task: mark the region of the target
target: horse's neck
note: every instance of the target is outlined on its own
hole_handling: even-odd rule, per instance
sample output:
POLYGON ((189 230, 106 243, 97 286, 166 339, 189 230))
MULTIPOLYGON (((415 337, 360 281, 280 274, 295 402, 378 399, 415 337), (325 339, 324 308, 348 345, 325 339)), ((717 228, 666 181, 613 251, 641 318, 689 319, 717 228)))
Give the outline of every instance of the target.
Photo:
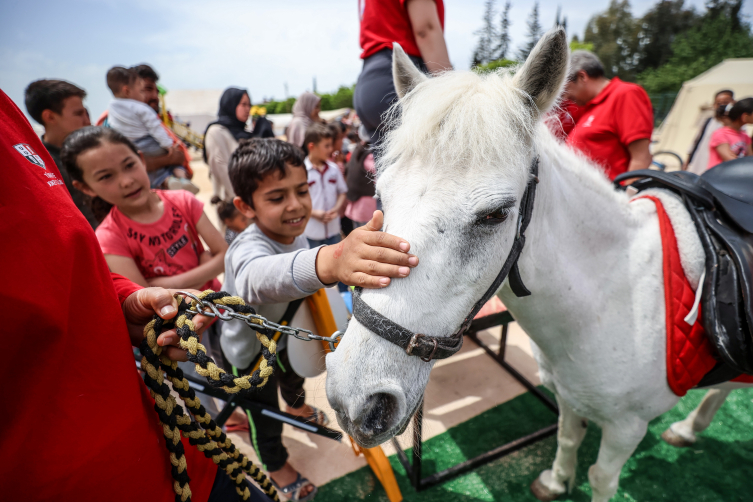
MULTIPOLYGON (((634 234, 637 224, 627 205, 627 196, 623 193, 616 193, 607 180, 583 159, 550 138, 540 150, 539 183, 537 187, 532 219, 526 234, 526 243, 519 261, 520 272, 524 283, 532 292, 532 296, 520 299, 514 296, 507 285, 500 293, 506 305, 526 329, 526 320, 538 326, 543 317, 548 318, 550 326, 561 323, 575 325, 591 313, 600 293, 609 290, 609 281, 628 280, 629 263, 624 258, 634 234)), ((529 333, 539 345, 548 341, 536 337, 547 337, 547 333, 529 333)), ((550 331, 551 336, 561 336, 550 331)))

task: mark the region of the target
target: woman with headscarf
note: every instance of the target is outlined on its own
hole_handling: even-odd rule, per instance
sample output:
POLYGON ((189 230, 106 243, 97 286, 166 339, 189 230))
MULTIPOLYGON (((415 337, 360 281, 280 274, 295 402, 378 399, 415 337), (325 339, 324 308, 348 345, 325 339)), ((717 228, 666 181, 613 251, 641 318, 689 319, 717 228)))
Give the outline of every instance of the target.
POLYGON ((321 98, 315 94, 310 92, 304 92, 295 103, 292 110, 293 114, 293 118, 288 126, 287 141, 299 147, 303 147, 304 138, 306 129, 316 121, 319 121, 320 104, 321 98))
POLYGON ((206 129, 204 141, 204 161, 209 165, 215 195, 226 201, 232 200, 235 195, 228 175, 228 165, 232 154, 237 147, 240 140, 251 138, 253 133, 246 130, 246 123, 250 115, 251 103, 250 96, 246 90, 232 87, 225 90, 221 98, 217 121, 210 123, 206 129))

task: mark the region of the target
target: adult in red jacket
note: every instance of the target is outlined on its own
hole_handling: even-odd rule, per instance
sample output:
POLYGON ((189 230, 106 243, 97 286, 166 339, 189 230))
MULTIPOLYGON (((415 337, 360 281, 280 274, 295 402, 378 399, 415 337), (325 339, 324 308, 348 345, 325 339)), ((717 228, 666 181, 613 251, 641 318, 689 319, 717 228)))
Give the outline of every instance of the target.
POLYGON ((616 77, 607 79, 601 62, 592 52, 582 50, 571 53, 569 75, 565 90, 566 97, 582 107, 578 120, 566 141, 601 166, 611 180, 623 172, 649 168, 652 158, 649 147, 653 127, 653 112, 651 103, 645 91, 638 85, 625 82, 616 77))
POLYGON ((443 34, 444 20, 444 9, 443 0, 359 0, 361 58, 364 62, 356 86, 354 97, 354 106, 367 134, 373 143, 378 142, 382 134, 381 127, 382 116, 396 98, 392 75, 392 52, 393 42, 398 42, 417 67, 423 71, 438 73, 452 68, 443 34))
MULTIPOLYGON (((174 501, 172 466, 152 399, 136 370, 131 347, 142 341, 144 326, 157 311, 164 319, 175 316, 177 305, 169 290, 158 288, 143 289, 120 276, 110 273, 92 229, 73 202, 52 159, 16 105, 0 89, 0 258, 5 286, 0 293, 0 302, 5 308, 1 333, 5 357, 0 369, 5 407, 0 445, 0 484, 3 500, 34 501, 49 500, 174 501)), ((194 501, 238 499, 227 475, 188 442, 183 441, 194 501)), ((178 344, 175 331, 163 334, 157 342, 162 346, 178 344)), ((169 346, 167 356, 185 360, 184 352, 169 346)), ((196 323, 209 323, 205 317, 196 323)))

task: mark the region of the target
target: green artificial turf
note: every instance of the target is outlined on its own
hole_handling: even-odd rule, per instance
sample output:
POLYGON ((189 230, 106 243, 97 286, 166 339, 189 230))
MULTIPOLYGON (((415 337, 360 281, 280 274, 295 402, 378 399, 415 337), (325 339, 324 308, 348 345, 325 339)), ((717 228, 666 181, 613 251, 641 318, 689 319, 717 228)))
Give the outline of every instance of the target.
MULTIPOLYGON (((674 409, 651 422, 648 433, 622 471, 619 490, 613 501, 688 501, 729 502, 753 500, 753 388, 733 391, 712 422, 693 447, 680 449, 669 446, 660 439, 660 435, 672 422, 683 419, 700 401, 706 391, 691 391, 674 409)), ((417 493, 411 487, 404 470, 394 455, 390 459, 405 501, 536 501, 527 488, 541 471, 551 467, 556 449, 556 438, 552 436, 522 450, 442 484, 417 493)), ((466 460, 504 443, 555 422, 555 416, 530 394, 525 394, 485 412, 425 442, 423 453, 424 476, 466 460)), ((320 487, 317 500, 332 502, 356 500, 388 502, 385 492, 367 466, 320 487)), ((580 449, 576 485, 572 493, 561 497, 561 501, 587 502, 592 499, 587 477, 588 467, 595 462, 600 440, 600 429, 592 424, 580 449)))

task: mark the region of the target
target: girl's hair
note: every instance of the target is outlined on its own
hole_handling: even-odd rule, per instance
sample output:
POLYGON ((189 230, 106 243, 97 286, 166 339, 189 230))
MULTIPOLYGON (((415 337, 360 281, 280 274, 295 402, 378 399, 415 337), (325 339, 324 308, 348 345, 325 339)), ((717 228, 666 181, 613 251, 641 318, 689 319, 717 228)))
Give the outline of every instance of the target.
POLYGON ((753 98, 746 98, 738 101, 729 109, 728 114, 729 120, 736 121, 741 118, 743 114, 753 114, 753 98))
POLYGON ((225 201, 218 196, 213 196, 210 202, 217 206, 217 210, 218 216, 221 221, 232 219, 238 212, 232 201, 225 201))
MULTIPOLYGON (((139 151, 131 141, 114 129, 98 126, 90 126, 75 131, 68 136, 64 142, 60 154, 62 163, 72 179, 84 183, 83 176, 83 171, 77 162, 78 158, 82 153, 100 146, 105 143, 125 145, 138 156, 139 151)), ((105 218, 113 206, 96 195, 89 203, 95 216, 100 223, 105 218)))

